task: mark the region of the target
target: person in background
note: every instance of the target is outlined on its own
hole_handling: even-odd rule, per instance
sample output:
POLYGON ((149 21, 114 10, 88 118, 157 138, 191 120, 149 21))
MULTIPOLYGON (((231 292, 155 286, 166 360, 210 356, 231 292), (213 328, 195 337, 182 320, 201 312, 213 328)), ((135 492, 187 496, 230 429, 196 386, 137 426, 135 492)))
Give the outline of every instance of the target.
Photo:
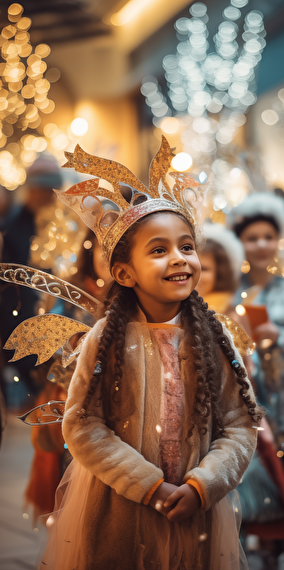
MULTIPOLYGON (((201 277, 197 287, 198 292, 208 304, 209 309, 213 309, 217 312, 228 314, 238 322, 238 316, 234 309, 234 296, 239 284, 241 267, 244 257, 244 250, 242 245, 233 233, 220 224, 205 223, 203 227, 203 231, 206 241, 204 247, 199 253, 199 257, 201 264, 201 277)), ((242 326, 248 328, 247 324, 242 326)))
POLYGON ((12 212, 13 208, 12 209, 13 197, 13 192, 7 190, 4 186, 0 185, 0 225, 2 226, 4 222, 7 223, 7 220, 12 212))
MULTIPOLYGON (((77 263, 78 271, 68 280, 73 284, 82 289, 97 299, 98 301, 103 302, 110 287, 113 281, 102 253, 102 250, 93 231, 88 229, 79 254, 77 263)), ((57 299, 50 312, 67 316, 83 322, 88 325, 93 326, 96 319, 86 311, 77 307, 70 303, 57 299)))
MULTIPOLYGON (((25 499, 26 505, 31 505, 33 510, 33 521, 35 525, 39 517, 52 511, 54 504, 55 491, 63 474, 71 459, 70 453, 64 444, 60 424, 55 424, 32 428, 31 440, 35 450, 28 483, 25 492, 25 499)), ((75 285, 92 295, 102 303, 110 286, 113 281, 94 232, 89 229, 82 244, 78 259, 78 272, 70 280, 75 285)), ((70 381, 75 367, 75 361, 65 370, 59 361, 62 356, 58 355, 56 360, 52 359, 41 368, 42 383, 44 387, 37 399, 35 405, 40 405, 52 400, 67 400, 68 377, 70 381)), ((85 323, 91 327, 95 324, 96 319, 90 313, 58 298, 50 312, 63 315, 85 323)), ((73 335, 72 340, 72 348, 77 343, 81 335, 73 335)))
POLYGON ((254 356, 254 360, 257 370, 256 379, 258 386, 259 397, 268 410, 268 418, 271 424, 279 449, 284 443, 284 281, 282 277, 269 272, 268 268, 276 265, 279 240, 284 235, 284 203, 283 199, 271 193, 257 193, 249 195, 241 204, 231 210, 227 220, 228 227, 232 229, 243 245, 245 250, 245 258, 248 263, 249 272, 241 275, 241 283, 235 297, 235 304, 244 303, 247 314, 251 321, 253 338, 257 343, 257 352, 254 356))
MULTIPOLYGON (((28 170, 25 188, 25 197, 22 204, 16 204, 10 209, 9 214, 1 219, 0 227, 3 237, 3 246, 2 263, 15 263, 27 265, 29 260, 30 245, 31 239, 36 233, 35 219, 39 210, 48 206, 56 199, 52 188, 60 189, 62 182, 62 176, 59 165, 54 157, 47 153, 42 153, 28 170)), ((39 298, 38 293, 30 289, 9 284, 1 281, 0 286, 0 312, 1 316, 0 323, 0 334, 2 347, 16 326, 21 322, 35 314, 37 302, 39 298)), ((7 362, 11 356, 11 352, 3 351, 4 366, 2 371, 1 384, 5 399, 9 399, 7 392, 7 382, 11 381, 10 376, 16 374, 24 384, 26 388, 23 395, 23 401, 29 391, 31 397, 36 396, 38 388, 30 374, 30 370, 34 362, 34 357, 27 357, 11 367, 7 362)), ((12 402, 8 402, 9 406, 13 406, 12 402)))
MULTIPOLYGON (((235 320, 247 333, 251 334, 250 325, 246 315, 239 316, 233 306, 234 295, 240 281, 241 267, 245 256, 243 245, 233 232, 218 224, 204 223, 204 234, 206 241, 204 248, 199 254, 201 265, 201 277, 197 287, 198 292, 208 304, 210 309, 226 314, 235 320)), ((242 516, 244 524, 257 521, 261 522, 276 521, 284 516, 284 472, 281 460, 276 456, 277 448, 270 427, 265 418, 263 418, 258 436, 258 448, 254 457, 242 479, 242 483, 237 487, 240 497, 242 509, 242 516)), ((244 358, 244 361, 252 381, 254 384, 254 368, 252 358, 249 356, 244 358)))
MULTIPOLYGON (((284 450, 284 282, 283 278, 268 271, 268 267, 275 267, 277 263, 279 239, 284 235, 284 199, 267 192, 251 194, 229 213, 227 224, 244 245, 248 272, 241 275, 241 283, 235 297, 235 305, 243 303, 250 321, 253 339, 258 344, 252 358, 254 365, 254 378, 260 403, 267 408, 267 419, 272 429, 272 434, 264 430, 258 440, 259 457, 255 456, 244 477, 244 484, 239 486, 242 498, 243 514, 249 528, 256 523, 266 525, 266 535, 273 537, 273 532, 269 534, 269 525, 276 524, 280 538, 280 526, 283 527, 284 511, 283 461, 279 458, 284 450)), ((275 568, 278 554, 283 551, 283 544, 276 539, 268 541, 260 539, 260 554, 266 567, 275 568)), ((256 533, 252 526, 252 534, 256 533)))

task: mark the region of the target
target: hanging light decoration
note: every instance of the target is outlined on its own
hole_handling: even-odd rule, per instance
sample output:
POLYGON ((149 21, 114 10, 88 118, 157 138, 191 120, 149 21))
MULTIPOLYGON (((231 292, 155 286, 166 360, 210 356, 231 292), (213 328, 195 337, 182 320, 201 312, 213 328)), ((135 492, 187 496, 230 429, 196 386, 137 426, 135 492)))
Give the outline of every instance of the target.
POLYGON ((168 88, 167 94, 164 93, 156 78, 151 76, 145 77, 141 87, 146 103, 151 109, 153 124, 159 128, 171 129, 171 120, 179 121, 179 134, 184 152, 191 154, 195 166, 208 162, 215 173, 214 188, 215 200, 214 207, 215 211, 227 209, 243 198, 246 191, 235 178, 231 175, 231 187, 238 190, 230 192, 227 175, 233 166, 224 160, 223 168, 217 161, 226 154, 240 127, 245 124, 247 110, 257 101, 256 90, 255 71, 262 57, 262 53, 266 43, 264 38, 266 34, 263 22, 263 14, 257 10, 249 11, 243 19, 241 9, 247 4, 249 0, 232 0, 223 12, 223 21, 219 24, 217 32, 211 41, 215 48, 210 50, 207 7, 204 3, 196 2, 189 8, 190 16, 179 18, 175 24, 178 42, 175 54, 166 55, 162 61, 168 88), (243 20, 242 30, 237 23, 242 16, 243 20), (224 187, 224 174, 227 182, 224 187))
MULTIPOLYGON (((265 34, 262 12, 254 10, 247 13, 244 20, 242 37, 243 45, 239 47, 237 40, 239 33, 239 27, 236 22, 241 16, 241 11, 236 6, 228 6, 223 13, 224 20, 219 25, 217 34, 213 38, 216 50, 208 52, 209 48, 207 23, 208 19, 206 4, 197 2, 190 7, 191 18, 184 17, 177 20, 175 26, 179 40, 175 55, 167 55, 162 61, 169 90, 168 97, 164 95, 155 78, 146 77, 142 84, 141 91, 146 98, 146 103, 150 106, 153 116, 153 123, 158 126, 162 117, 185 113, 194 118, 203 117, 220 113, 224 109, 228 109, 230 114, 234 113, 233 126, 237 126, 245 120, 242 116, 256 100, 255 69, 261 59, 263 50, 266 44, 264 38, 265 34)), ((243 7, 248 2, 239 0, 232 0, 232 4, 243 7)), ((229 139, 229 134, 221 134, 220 139, 229 139)))
POLYGON ((0 37, 1 62, 0 67, 0 149, 6 148, 0 154, 0 183, 12 191, 19 185, 25 182, 25 167, 30 165, 36 157, 36 153, 45 150, 47 143, 43 137, 38 136, 37 129, 41 123, 41 113, 48 114, 54 110, 55 106, 54 102, 48 98, 50 83, 44 76, 48 66, 44 60, 50 53, 50 47, 46 44, 40 44, 33 48, 30 42, 29 30, 32 23, 31 19, 23 16, 24 7, 17 3, 13 3, 8 9, 8 19, 10 23, 2 29, 0 37), (20 132, 32 129, 35 133, 24 138, 20 132))

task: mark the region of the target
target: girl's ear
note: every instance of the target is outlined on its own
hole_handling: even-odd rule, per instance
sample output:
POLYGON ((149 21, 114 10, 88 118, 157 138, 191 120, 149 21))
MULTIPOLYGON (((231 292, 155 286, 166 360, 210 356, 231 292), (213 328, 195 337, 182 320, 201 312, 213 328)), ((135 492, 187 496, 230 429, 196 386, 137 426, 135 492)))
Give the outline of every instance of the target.
POLYGON ((136 281, 134 278, 133 273, 129 265, 125 263, 121 262, 115 262, 112 268, 111 272, 114 279, 121 285, 127 287, 132 288, 136 285, 136 281))

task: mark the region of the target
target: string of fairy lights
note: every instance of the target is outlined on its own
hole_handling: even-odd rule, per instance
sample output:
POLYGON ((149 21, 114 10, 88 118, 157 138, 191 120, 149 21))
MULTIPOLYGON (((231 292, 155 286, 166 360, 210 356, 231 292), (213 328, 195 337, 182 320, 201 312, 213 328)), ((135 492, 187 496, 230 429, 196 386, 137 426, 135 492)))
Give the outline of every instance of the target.
POLYGON ((60 76, 59 70, 54 69, 47 73, 47 65, 44 60, 50 53, 50 47, 46 44, 40 44, 34 47, 31 45, 29 30, 32 24, 31 19, 23 15, 24 7, 16 2, 8 7, 7 18, 9 23, 2 29, 0 37, 0 139, 0 155, 0 183, 8 189, 13 190, 26 181, 26 169, 36 159, 36 153, 44 151, 48 145, 45 136, 40 136, 37 130, 41 123, 41 114, 51 114, 55 107, 54 101, 47 96, 52 82, 56 81, 60 76))

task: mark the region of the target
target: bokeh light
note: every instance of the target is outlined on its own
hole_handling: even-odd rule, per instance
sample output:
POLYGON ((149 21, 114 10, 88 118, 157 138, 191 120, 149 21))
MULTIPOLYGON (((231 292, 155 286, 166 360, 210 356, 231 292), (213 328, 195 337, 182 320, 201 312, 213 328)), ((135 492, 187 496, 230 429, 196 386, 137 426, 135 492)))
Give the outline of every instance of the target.
POLYGON ((192 165, 192 158, 188 153, 182 152, 180 153, 179 153, 172 159, 171 164, 174 169, 181 172, 189 169, 192 165))
POLYGON ((160 126, 161 130, 165 133, 168 134, 172 134, 176 133, 179 129, 180 125, 179 126, 179 122, 176 118, 172 117, 167 117, 163 119, 162 120, 160 126))
POLYGON ((272 109, 268 109, 264 111, 263 111, 261 115, 262 121, 266 124, 270 126, 275 125, 278 121, 279 118, 277 112, 272 109))
POLYGON ((86 134, 88 130, 88 122, 83 118, 77 118, 73 120, 71 124, 71 132, 77 136, 82 136, 86 134))
MULTIPOLYGON (((50 54, 51 48, 45 43, 36 45, 34 49, 30 42, 29 30, 32 25, 32 20, 23 15, 24 9, 21 4, 15 3, 9 6, 7 12, 9 24, 3 27, 1 32, 0 51, 1 58, 0 71, 0 183, 9 190, 14 190, 20 185, 24 184, 26 179, 25 169, 36 159, 36 154, 44 151, 47 147, 47 142, 44 137, 40 136, 37 130, 41 123, 41 114, 48 114, 54 112, 55 104, 48 96, 50 81, 44 75, 47 71, 47 65, 44 59, 50 54), (22 136, 22 131, 33 130, 34 134, 27 139, 22 136), (5 146, 5 151, 1 151, 5 146)), ((50 80, 57 81, 61 74, 56 73, 50 74, 50 80)))

